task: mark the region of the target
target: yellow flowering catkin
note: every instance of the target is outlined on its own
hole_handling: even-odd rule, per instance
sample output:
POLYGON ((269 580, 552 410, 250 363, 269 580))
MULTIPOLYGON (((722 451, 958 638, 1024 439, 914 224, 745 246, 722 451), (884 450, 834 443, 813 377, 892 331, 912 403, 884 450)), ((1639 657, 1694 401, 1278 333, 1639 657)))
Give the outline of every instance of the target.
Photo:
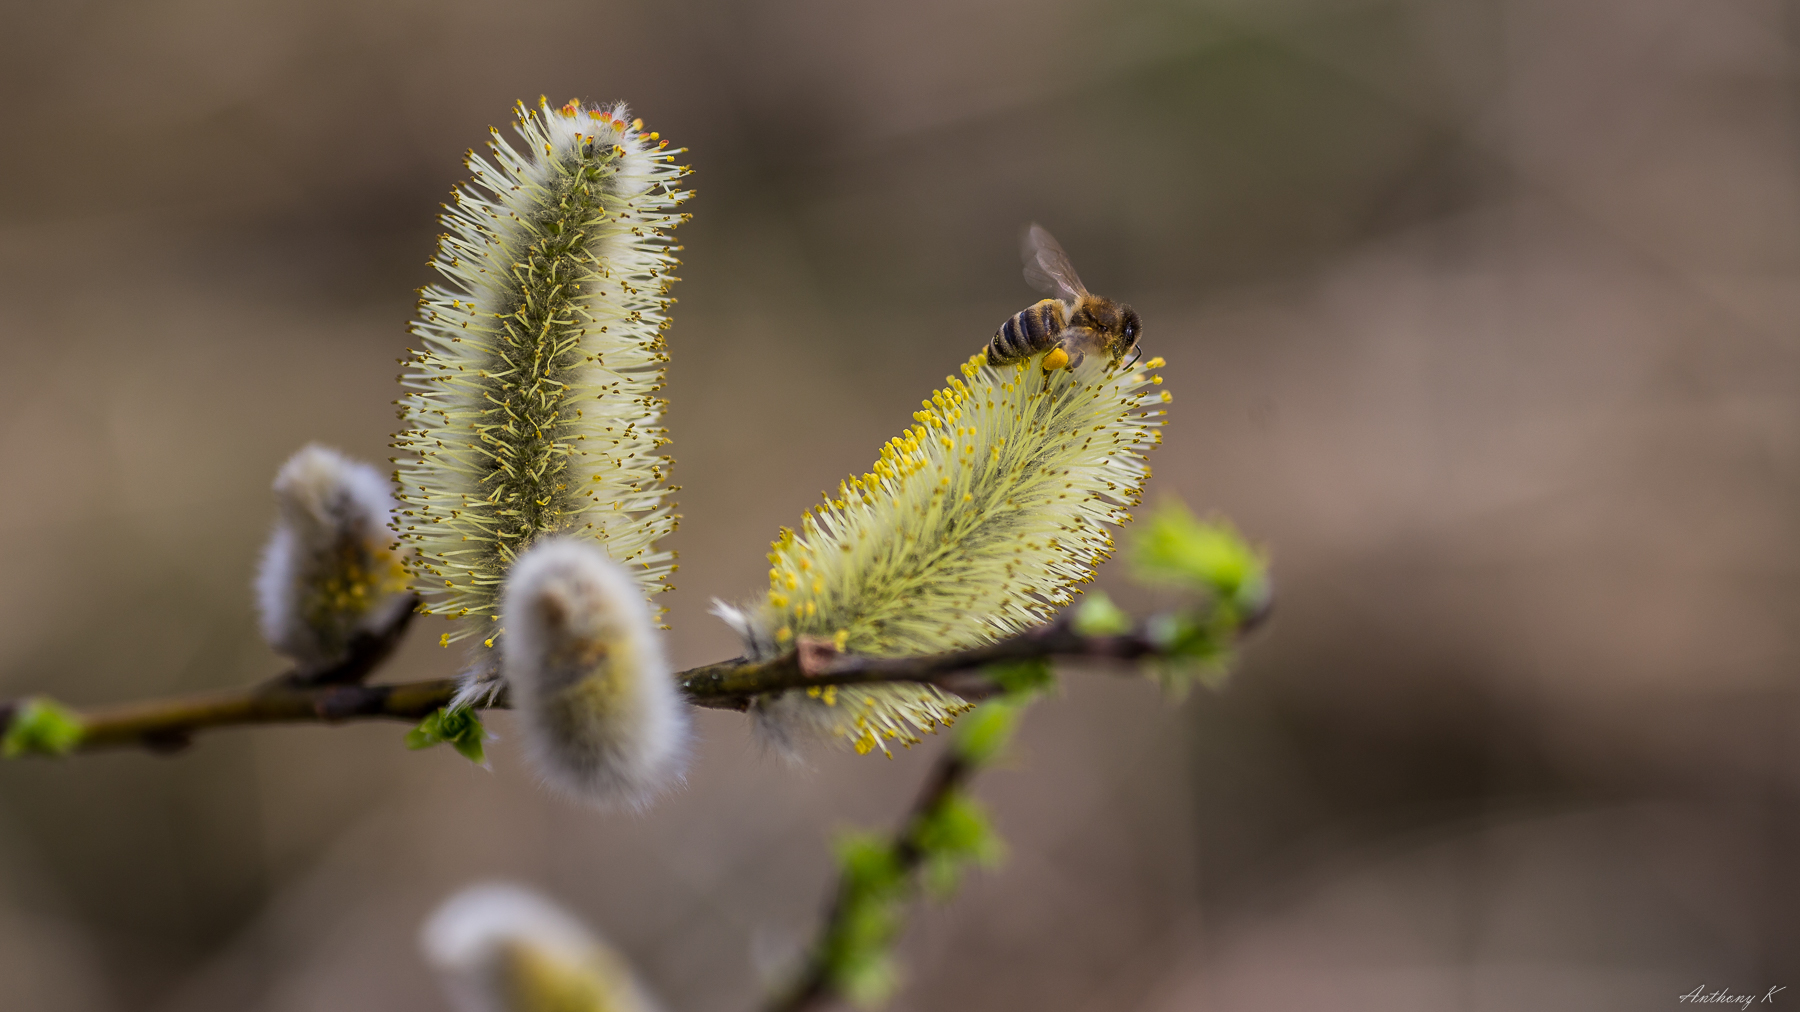
POLYGON ((664 482, 671 458, 655 453, 667 441, 661 420, 667 315, 675 256, 668 231, 684 217, 671 210, 690 195, 673 187, 688 170, 622 106, 586 107, 574 101, 554 109, 542 98, 536 111, 518 106, 517 148, 494 131, 491 159, 470 152, 471 182, 456 189, 442 219, 446 229, 433 264, 445 281, 424 289, 413 332, 424 344, 405 363, 397 464, 398 534, 411 545, 415 581, 426 612, 464 620, 443 644, 474 634, 491 648, 498 633, 498 594, 512 560, 537 538, 554 533, 594 539, 633 573, 646 596, 665 590, 674 557, 654 544, 677 525, 664 482))
MULTIPOLYGON (((972 647, 1038 624, 1073 599, 1072 587, 1089 580, 1113 547, 1109 526, 1128 522, 1150 472, 1143 456, 1158 442, 1167 393, 1161 390, 1160 357, 1131 369, 1092 358, 1080 368, 1044 373, 1040 356, 999 368, 986 365, 985 351, 971 358, 913 415, 916 424, 886 444, 870 473, 847 479, 794 530, 784 529, 770 551, 769 591, 749 609, 721 609, 760 657, 777 656, 805 636, 830 641, 841 651, 879 656, 908 655, 972 647)), ((907 744, 969 705, 957 696, 911 684, 794 691, 759 701, 758 709, 778 739, 797 727, 842 736, 864 753, 891 739, 907 744)))

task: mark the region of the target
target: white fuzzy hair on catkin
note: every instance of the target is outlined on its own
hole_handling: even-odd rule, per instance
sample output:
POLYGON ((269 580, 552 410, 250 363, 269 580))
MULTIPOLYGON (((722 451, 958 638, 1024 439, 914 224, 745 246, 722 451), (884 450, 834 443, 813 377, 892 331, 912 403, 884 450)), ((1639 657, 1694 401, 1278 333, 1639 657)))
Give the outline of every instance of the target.
POLYGON ((529 759, 549 786, 571 796, 603 805, 643 806, 682 778, 689 732, 686 709, 666 661, 653 616, 637 582, 592 541, 553 537, 531 547, 514 563, 502 595, 503 665, 529 759))
POLYGON ((280 469, 273 486, 278 508, 276 526, 264 550, 255 585, 262 633, 270 646, 305 670, 318 670, 343 659, 355 634, 374 631, 391 622, 406 604, 405 574, 388 528, 393 507, 387 481, 372 467, 315 443, 296 452, 280 469))
POLYGON ((468 887, 445 901, 427 920, 420 934, 420 948, 441 979, 457 1012, 562 1012, 577 1008, 601 1012, 652 1012, 657 1007, 637 982, 626 963, 591 931, 565 911, 532 890, 504 883, 486 883, 468 887))

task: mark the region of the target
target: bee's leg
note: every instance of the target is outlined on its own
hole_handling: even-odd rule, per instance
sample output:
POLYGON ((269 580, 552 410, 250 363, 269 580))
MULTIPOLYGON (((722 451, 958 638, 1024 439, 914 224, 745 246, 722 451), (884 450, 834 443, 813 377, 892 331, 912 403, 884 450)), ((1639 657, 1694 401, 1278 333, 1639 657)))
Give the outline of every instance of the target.
POLYGON ((1070 356, 1064 348, 1059 346, 1053 349, 1044 356, 1042 367, 1045 373, 1049 373, 1070 366, 1070 356))

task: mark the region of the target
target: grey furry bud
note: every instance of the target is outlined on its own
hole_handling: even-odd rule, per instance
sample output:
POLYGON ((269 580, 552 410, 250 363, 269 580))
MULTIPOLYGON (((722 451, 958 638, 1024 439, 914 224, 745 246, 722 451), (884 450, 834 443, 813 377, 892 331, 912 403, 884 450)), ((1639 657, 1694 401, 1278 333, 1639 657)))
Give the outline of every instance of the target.
POLYGON ((392 622, 407 604, 405 572, 388 527, 393 505, 386 480, 376 470, 324 446, 310 444, 293 455, 282 467, 273 485, 278 507, 277 523, 263 554, 255 585, 262 632, 270 646, 308 672, 323 669, 345 658, 352 639, 360 632, 372 632, 392 622))
POLYGON ((680 780, 687 750, 688 724, 685 708, 664 656, 654 620, 637 582, 593 543, 564 538, 544 540, 519 557, 510 571, 502 597, 503 663, 528 755, 547 784, 569 795, 602 804, 644 805, 659 792, 680 780))
POLYGON ((637 983, 625 961, 570 915, 534 892, 504 883, 469 887, 443 903, 424 925, 420 941, 425 957, 440 974, 447 993, 458 1012, 655 1012, 656 1007, 637 983))

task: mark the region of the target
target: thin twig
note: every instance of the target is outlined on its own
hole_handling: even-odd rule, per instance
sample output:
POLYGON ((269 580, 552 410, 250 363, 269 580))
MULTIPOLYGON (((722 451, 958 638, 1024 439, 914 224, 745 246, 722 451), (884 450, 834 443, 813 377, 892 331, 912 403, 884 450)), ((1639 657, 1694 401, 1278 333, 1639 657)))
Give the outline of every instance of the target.
POLYGON ((80 713, 83 735, 79 747, 83 750, 140 746, 156 751, 177 751, 189 744, 195 731, 228 726, 308 722, 334 723, 354 719, 388 719, 416 721, 445 705, 458 690, 457 680, 447 679, 392 684, 299 686, 277 679, 260 686, 109 707, 80 713))
MULTIPOLYGON (((1164 655, 1164 649, 1148 636, 1143 625, 1121 636, 1090 636, 1079 633, 1063 619, 994 644, 970 650, 913 658, 868 658, 833 654, 814 663, 821 670, 804 684, 846 684, 902 674, 901 680, 943 685, 945 680, 1000 662, 1049 657, 1087 657, 1130 661, 1164 655)), ((812 1012, 842 998, 831 976, 830 953, 831 941, 846 930, 852 877, 848 870, 841 873, 826 913, 799 977, 786 989, 775 994, 761 1012, 812 1012)), ((965 787, 977 768, 954 746, 940 754, 893 839, 893 851, 901 876, 912 882, 926 856, 920 842, 923 825, 946 800, 965 787)), ((1258 610, 1239 617, 1224 634, 1229 641, 1240 641, 1268 619, 1272 603, 1266 599, 1258 610)), ((796 670, 807 666, 812 655, 805 643, 788 665, 796 670)))
MULTIPOLYGON (((92 709, 78 715, 84 730, 80 750, 137 746, 167 752, 186 747, 195 732, 222 727, 284 723, 334 723, 362 719, 417 720, 452 701, 459 687, 455 679, 367 685, 363 680, 389 656, 405 632, 413 611, 406 609, 388 629, 355 640, 347 660, 324 671, 287 673, 259 685, 92 709)), ((787 689, 887 682, 926 683, 976 700, 996 691, 983 669, 1002 662, 1059 657, 1130 661, 1159 655, 1162 649, 1142 626, 1127 634, 1112 636, 1083 635, 1061 620, 982 647, 929 655, 885 658, 836 653, 827 642, 805 641, 798 649, 769 660, 734 659, 682 671, 675 676, 690 705, 746 711, 758 696, 787 689)), ((16 704, 0 702, 0 735, 16 711, 16 704)), ((509 705, 503 692, 482 706, 504 708, 509 705)), ((1261 619, 1259 615, 1245 621, 1243 630, 1261 619)))
MULTIPOLYGON (((900 874, 910 882, 923 862, 925 854, 919 842, 920 832, 927 819, 954 793, 965 786, 975 770, 954 747, 940 753, 894 838, 894 853, 900 874)), ((802 975, 785 991, 779 993, 764 1007, 763 1012, 803 1012, 824 1007, 837 997, 832 984, 826 941, 844 929, 851 885, 849 875, 841 875, 802 975)))

